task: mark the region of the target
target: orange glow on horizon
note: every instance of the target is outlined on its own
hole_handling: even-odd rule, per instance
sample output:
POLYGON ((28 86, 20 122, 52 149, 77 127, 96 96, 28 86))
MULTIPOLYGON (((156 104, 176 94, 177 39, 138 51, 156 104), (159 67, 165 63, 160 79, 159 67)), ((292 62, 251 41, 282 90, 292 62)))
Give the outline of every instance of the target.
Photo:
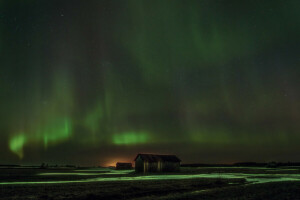
POLYGON ((107 167, 111 166, 115 167, 117 162, 132 163, 133 163, 133 159, 131 158, 113 158, 111 159, 110 159, 105 162, 104 161, 103 167, 107 167))
POLYGON ((155 154, 160 155, 173 155, 175 154, 164 153, 148 152, 139 152, 134 155, 129 157, 116 157, 110 158, 102 162, 101 166, 105 167, 109 167, 111 166, 115 167, 117 162, 132 163, 134 167, 134 160, 138 154, 152 154, 157 155, 155 154))

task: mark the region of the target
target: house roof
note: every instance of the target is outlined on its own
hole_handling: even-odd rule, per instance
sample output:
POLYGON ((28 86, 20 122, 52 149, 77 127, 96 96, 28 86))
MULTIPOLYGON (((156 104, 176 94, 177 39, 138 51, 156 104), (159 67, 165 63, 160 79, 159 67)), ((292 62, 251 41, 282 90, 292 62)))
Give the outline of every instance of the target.
POLYGON ((175 155, 164 155, 148 154, 138 154, 134 160, 134 161, 140 156, 141 159, 145 161, 152 162, 164 161, 165 162, 181 162, 181 160, 175 155))

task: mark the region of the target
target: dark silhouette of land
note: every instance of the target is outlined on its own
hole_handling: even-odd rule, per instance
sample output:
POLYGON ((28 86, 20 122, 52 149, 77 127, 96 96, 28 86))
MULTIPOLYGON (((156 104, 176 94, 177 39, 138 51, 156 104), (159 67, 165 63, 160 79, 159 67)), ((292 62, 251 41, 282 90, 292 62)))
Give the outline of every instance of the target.
POLYGON ((279 163, 273 164, 276 162, 265 163, 241 162, 230 165, 224 164, 182 164, 179 172, 159 172, 137 173, 133 170, 116 170, 112 168, 95 167, 95 168, 80 167, 72 165, 50 165, 45 163, 38 166, 0 165, 0 199, 81 199, 129 199, 136 200, 165 199, 177 200, 182 199, 274 199, 300 199, 300 167, 299 162, 279 163))
POLYGON ((264 163, 250 162, 241 162, 230 164, 213 164, 197 163, 185 164, 181 164, 182 167, 286 167, 299 166, 300 168, 300 162, 277 162, 273 161, 275 162, 264 163))

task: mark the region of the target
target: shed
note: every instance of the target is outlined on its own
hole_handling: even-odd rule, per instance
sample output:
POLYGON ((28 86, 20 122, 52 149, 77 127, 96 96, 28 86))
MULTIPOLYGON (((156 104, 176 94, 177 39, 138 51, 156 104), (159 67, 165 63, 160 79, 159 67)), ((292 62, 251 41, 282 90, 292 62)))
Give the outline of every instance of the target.
POLYGON ((175 155, 165 155, 147 154, 138 154, 134 160, 135 162, 135 171, 138 172, 170 172, 179 171, 180 169, 180 164, 181 160, 175 155))

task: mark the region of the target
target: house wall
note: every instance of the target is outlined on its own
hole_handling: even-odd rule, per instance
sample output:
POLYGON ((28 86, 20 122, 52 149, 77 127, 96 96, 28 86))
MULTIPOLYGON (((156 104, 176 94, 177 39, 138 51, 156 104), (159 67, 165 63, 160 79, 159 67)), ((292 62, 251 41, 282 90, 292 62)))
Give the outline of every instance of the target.
POLYGON ((144 161, 139 157, 138 157, 135 162, 135 171, 138 172, 144 172, 144 161))
POLYGON ((161 161, 158 162, 157 171, 160 172, 162 171, 162 165, 163 165, 161 161))
POLYGON ((135 171, 138 172, 169 172, 180 171, 180 162, 154 162, 150 163, 146 161, 144 161, 139 157, 138 157, 135 162, 135 171))
POLYGON ((180 171, 180 163, 178 162, 163 162, 162 165, 162 170, 163 172, 167 172, 180 171))
POLYGON ((151 162, 153 163, 149 163, 149 167, 148 171, 151 172, 157 172, 158 170, 158 163, 156 162, 151 162))
POLYGON ((152 163, 142 161, 144 160, 139 160, 137 159, 135 163, 135 171, 138 172, 171 172, 180 171, 180 163, 165 162, 161 162, 161 164, 160 164, 156 162, 152 163))

